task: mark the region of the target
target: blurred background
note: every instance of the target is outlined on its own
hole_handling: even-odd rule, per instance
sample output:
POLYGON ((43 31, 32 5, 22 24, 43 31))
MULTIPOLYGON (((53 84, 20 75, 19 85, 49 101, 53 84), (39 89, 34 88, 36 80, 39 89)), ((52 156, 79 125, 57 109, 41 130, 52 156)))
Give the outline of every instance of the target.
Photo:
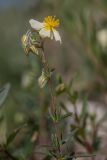
MULTIPOLYGON (((46 47, 47 45, 46 53, 48 56, 50 65, 56 68, 56 73, 60 72, 65 82, 69 83, 72 78, 76 76, 74 83, 74 89, 84 94, 84 93, 88 94, 89 100, 96 101, 105 105, 107 104, 107 0, 53 0, 0 0, 0 86, 2 86, 8 82, 11 84, 11 89, 8 101, 5 105, 6 115, 8 122, 8 134, 16 126, 23 123, 29 117, 31 118, 36 115, 38 117, 40 113, 34 108, 43 105, 40 103, 49 103, 45 100, 44 91, 41 92, 37 83, 37 79, 41 71, 38 59, 33 57, 32 54, 29 58, 25 56, 21 43, 21 38, 24 33, 30 28, 29 21, 31 18, 43 21, 44 17, 50 15, 54 15, 60 19, 60 26, 59 30, 62 38, 62 44, 60 47, 59 43, 54 43, 47 40, 46 47)), ((45 94, 49 95, 45 90, 45 94)))
POLYGON ((29 23, 29 19, 32 18, 42 21, 45 16, 50 15, 55 15, 59 18, 61 23, 60 28, 60 32, 63 42, 61 46, 55 44, 50 46, 54 48, 54 51, 50 49, 48 54, 53 65, 55 65, 58 71, 60 71, 67 80, 71 79, 71 78, 75 73, 78 74, 77 82, 76 86, 78 90, 87 91, 93 94, 96 92, 99 94, 106 92, 107 87, 106 83, 107 75, 106 69, 107 65, 107 55, 106 51, 107 43, 107 23, 106 8, 107 4, 106 0, 83 0, 77 3, 77 1, 73 0, 53 0, 55 1, 47 0, 1 0, 0 3, 0 22, 1 20, 0 35, 1 40, 0 47, 0 83, 11 82, 14 88, 21 85, 22 76, 26 66, 27 61, 22 48, 20 39, 23 33, 30 28, 29 23))

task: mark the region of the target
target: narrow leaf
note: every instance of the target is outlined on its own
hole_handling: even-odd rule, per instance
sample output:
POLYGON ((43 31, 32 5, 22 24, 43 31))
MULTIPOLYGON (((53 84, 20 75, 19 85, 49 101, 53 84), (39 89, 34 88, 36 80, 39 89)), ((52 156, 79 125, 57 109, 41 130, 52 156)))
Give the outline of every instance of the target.
POLYGON ((24 125, 13 131, 7 139, 7 145, 9 145, 15 138, 22 128, 26 127, 26 124, 24 124, 24 125))
POLYGON ((0 105, 1 107, 7 97, 8 93, 10 89, 10 84, 9 83, 4 86, 4 87, 0 89, 0 105))
POLYGON ((64 115, 60 118, 63 119, 73 116, 72 115, 72 113, 68 113, 64 115))

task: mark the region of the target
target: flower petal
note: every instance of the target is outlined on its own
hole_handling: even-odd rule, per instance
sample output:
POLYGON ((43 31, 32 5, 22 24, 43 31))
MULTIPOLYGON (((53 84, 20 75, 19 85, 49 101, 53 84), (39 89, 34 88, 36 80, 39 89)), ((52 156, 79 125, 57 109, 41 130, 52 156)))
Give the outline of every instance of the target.
POLYGON ((61 39, 59 32, 54 29, 53 31, 54 37, 56 41, 60 41, 60 44, 62 42, 61 39))
POLYGON ((44 24, 38 21, 31 19, 29 22, 32 28, 38 31, 39 30, 43 28, 44 26, 44 24))
POLYGON ((47 29, 43 28, 39 31, 40 36, 43 38, 49 37, 49 38, 53 39, 53 32, 52 34, 50 30, 45 30, 47 29))

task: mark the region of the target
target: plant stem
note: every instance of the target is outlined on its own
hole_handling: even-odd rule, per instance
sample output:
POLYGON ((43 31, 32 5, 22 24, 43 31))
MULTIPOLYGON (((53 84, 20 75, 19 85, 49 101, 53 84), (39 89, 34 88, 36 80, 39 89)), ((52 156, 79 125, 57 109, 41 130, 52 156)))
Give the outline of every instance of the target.
MULTIPOLYGON (((55 102, 56 98, 54 95, 54 93, 52 83, 52 79, 50 75, 49 83, 48 84, 50 92, 51 98, 51 106, 50 104, 52 114, 54 114, 54 113, 56 109, 56 100, 55 102)), ((43 64, 45 69, 50 72, 50 68, 45 54, 44 51, 44 46, 42 46, 42 50, 44 58, 44 62, 46 63, 43 64)), ((53 122, 56 136, 58 137, 58 129, 57 124, 54 120, 53 122)), ((60 155, 60 150, 61 152, 60 147, 56 148, 58 149, 60 155)))

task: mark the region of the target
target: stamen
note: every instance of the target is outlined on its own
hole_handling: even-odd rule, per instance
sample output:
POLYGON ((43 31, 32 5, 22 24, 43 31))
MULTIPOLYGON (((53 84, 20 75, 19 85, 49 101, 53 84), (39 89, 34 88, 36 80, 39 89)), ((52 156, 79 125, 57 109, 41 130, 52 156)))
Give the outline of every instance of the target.
POLYGON ((50 16, 49 16, 45 18, 44 21, 45 27, 47 30, 51 30, 59 26, 59 19, 56 19, 55 15, 54 17, 50 16))

